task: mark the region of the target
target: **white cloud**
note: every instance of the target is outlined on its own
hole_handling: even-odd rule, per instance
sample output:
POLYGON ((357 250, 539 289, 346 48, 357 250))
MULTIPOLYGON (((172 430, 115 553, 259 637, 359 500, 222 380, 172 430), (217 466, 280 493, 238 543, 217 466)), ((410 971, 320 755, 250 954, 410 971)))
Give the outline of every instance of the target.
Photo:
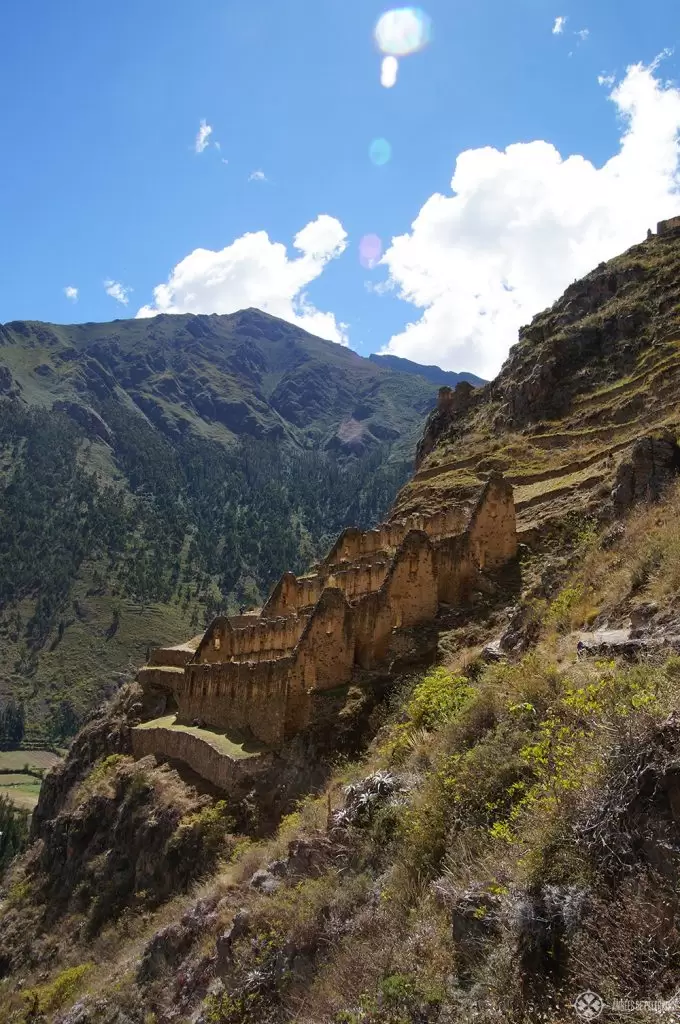
POLYGON ((129 294, 133 289, 113 280, 109 279, 104 282, 105 291, 108 295, 120 303, 127 306, 129 302, 129 294))
POLYGON ((579 30, 575 33, 579 38, 581 42, 585 42, 589 36, 590 31, 587 27, 583 29, 579 30))
POLYGON ((319 216, 299 231, 292 242, 301 255, 290 258, 284 243, 271 241, 266 231, 247 233, 219 251, 196 249, 174 267, 167 282, 154 288, 154 303, 143 307, 137 312, 138 317, 154 316, 159 313, 229 313, 252 306, 293 323, 316 335, 346 344, 346 324, 338 323, 333 313, 320 311, 312 305, 305 292, 306 287, 319 276, 328 262, 342 254, 347 244, 347 235, 339 220, 325 214, 319 216))
POLYGON ((598 83, 603 86, 610 88, 614 85, 616 81, 616 77, 614 75, 610 75, 600 74, 597 79, 598 83))
POLYGON ((517 336, 518 328, 558 298, 568 284, 599 264, 645 238, 646 230, 658 220, 680 213, 680 90, 654 76, 656 64, 649 67, 634 64, 608 95, 622 128, 618 151, 599 168, 581 154, 564 157, 546 140, 513 144, 503 152, 489 146, 460 153, 451 183, 453 195, 433 194, 424 204, 409 231, 394 239, 382 259, 399 296, 422 311, 420 317, 391 339, 385 351, 454 369, 474 370, 487 377, 494 376, 517 336))
POLYGON ((259 169, 253 171, 249 176, 248 181, 259 181, 263 182, 268 180, 263 170, 259 169))
POLYGON ((74 286, 68 286, 64 288, 64 294, 66 298, 75 303, 78 299, 79 295, 79 289, 74 286))
POLYGON ((213 127, 209 125, 205 119, 202 119, 199 128, 195 141, 195 152, 199 154, 203 153, 209 144, 209 138, 213 131, 213 127))
POLYGON ((567 21, 567 16, 558 16, 555 20, 552 30, 552 34, 562 34, 565 25, 567 21))

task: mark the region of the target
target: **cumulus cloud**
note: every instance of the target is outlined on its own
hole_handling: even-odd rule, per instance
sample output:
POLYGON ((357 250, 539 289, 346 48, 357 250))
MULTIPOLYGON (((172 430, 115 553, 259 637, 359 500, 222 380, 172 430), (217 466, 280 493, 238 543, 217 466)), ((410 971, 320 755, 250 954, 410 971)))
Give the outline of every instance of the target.
POLYGON ((122 283, 109 279, 104 282, 105 291, 108 295, 123 305, 127 306, 129 302, 129 293, 134 289, 124 286, 122 283))
POLYGON ((202 118, 195 141, 195 152, 199 154, 203 153, 209 144, 209 138, 213 131, 212 126, 208 124, 206 120, 202 118))
POLYGON ((590 31, 587 27, 583 29, 579 30, 575 33, 579 38, 580 42, 585 42, 590 35, 590 31))
POLYGON ((494 375, 516 339, 518 328, 557 299, 570 282, 644 238, 647 228, 661 219, 680 213, 680 90, 655 76, 658 61, 650 66, 634 64, 608 94, 622 129, 617 153, 599 167, 580 154, 564 157, 547 141, 511 144, 503 152, 488 146, 459 154, 451 183, 452 195, 434 194, 425 202, 408 232, 394 239, 381 260, 398 295, 422 311, 420 317, 391 339, 384 351, 448 368, 473 370, 488 378, 494 375))
POLYGON ((555 20, 552 30, 552 34, 562 34, 568 17, 562 16, 558 16, 555 20))
POLYGON ((69 285, 64 288, 64 294, 66 298, 75 303, 78 299, 79 294, 79 290, 77 287, 69 285))
POLYGON ((318 278, 329 261, 341 255, 347 246, 347 235, 339 220, 325 214, 319 216, 299 231, 292 242, 300 254, 291 258, 284 244, 272 241, 265 231, 247 233, 219 251, 196 249, 175 266, 166 282, 154 288, 154 302, 139 309, 137 317, 146 317, 164 313, 229 313, 252 306, 293 323, 318 336, 346 345, 346 325, 338 322, 333 314, 315 309, 304 290, 318 278))
POLYGON ((267 180, 266 176, 263 170, 257 169, 252 172, 249 176, 248 181, 256 181, 263 182, 267 180))

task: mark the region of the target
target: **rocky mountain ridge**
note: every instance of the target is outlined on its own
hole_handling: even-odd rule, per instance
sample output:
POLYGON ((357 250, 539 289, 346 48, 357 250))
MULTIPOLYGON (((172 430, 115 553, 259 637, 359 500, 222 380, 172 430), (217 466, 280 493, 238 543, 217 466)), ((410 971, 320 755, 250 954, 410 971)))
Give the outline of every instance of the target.
POLYGON ((396 500, 399 511, 425 507, 432 510, 469 497, 492 467, 504 471, 515 487, 521 528, 527 537, 569 514, 593 513, 611 498, 621 463, 629 460, 634 444, 641 438, 668 434, 674 440, 680 427, 676 400, 680 367, 680 228, 662 230, 573 283, 556 303, 524 328, 496 380, 477 389, 462 383, 442 401, 429 420, 419 448, 417 473, 396 500))

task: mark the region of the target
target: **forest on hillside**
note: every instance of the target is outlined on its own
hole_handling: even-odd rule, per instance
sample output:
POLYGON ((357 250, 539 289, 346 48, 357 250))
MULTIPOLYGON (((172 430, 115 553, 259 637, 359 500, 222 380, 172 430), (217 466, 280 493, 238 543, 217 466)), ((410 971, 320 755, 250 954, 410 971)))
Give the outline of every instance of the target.
MULTIPOLYGON (((115 439, 113 456, 123 482, 106 476, 87 459, 84 432, 62 413, 3 399, 0 403, 0 629, 22 644, 14 673, 23 679, 32 677, 43 651, 59 643, 79 607, 73 596, 74 585, 86 572, 92 592, 112 595, 112 632, 117 628, 117 601, 131 600, 142 606, 176 603, 188 610, 192 627, 198 632, 218 611, 258 605, 283 570, 300 571, 317 559, 346 524, 372 525, 384 516, 411 467, 406 460, 391 460, 387 446, 342 463, 324 451, 283 449, 273 441, 242 438, 231 449, 192 433, 173 443, 127 407, 112 399, 101 407, 115 439)), ((61 718, 60 735, 78 724, 62 694, 56 693, 49 714, 61 718)), ((0 691, 0 719, 15 722, 7 696, 0 691)))

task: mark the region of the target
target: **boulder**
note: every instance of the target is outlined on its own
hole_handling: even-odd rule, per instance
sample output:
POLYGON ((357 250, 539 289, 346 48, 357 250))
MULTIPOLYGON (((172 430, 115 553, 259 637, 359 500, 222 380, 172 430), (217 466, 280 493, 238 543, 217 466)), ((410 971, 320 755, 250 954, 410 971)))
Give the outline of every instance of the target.
POLYGON ((644 437, 635 442, 629 459, 620 464, 612 494, 612 500, 616 511, 624 511, 640 501, 657 501, 667 487, 677 475, 680 470, 680 449, 673 435, 667 434, 660 437, 644 437))

